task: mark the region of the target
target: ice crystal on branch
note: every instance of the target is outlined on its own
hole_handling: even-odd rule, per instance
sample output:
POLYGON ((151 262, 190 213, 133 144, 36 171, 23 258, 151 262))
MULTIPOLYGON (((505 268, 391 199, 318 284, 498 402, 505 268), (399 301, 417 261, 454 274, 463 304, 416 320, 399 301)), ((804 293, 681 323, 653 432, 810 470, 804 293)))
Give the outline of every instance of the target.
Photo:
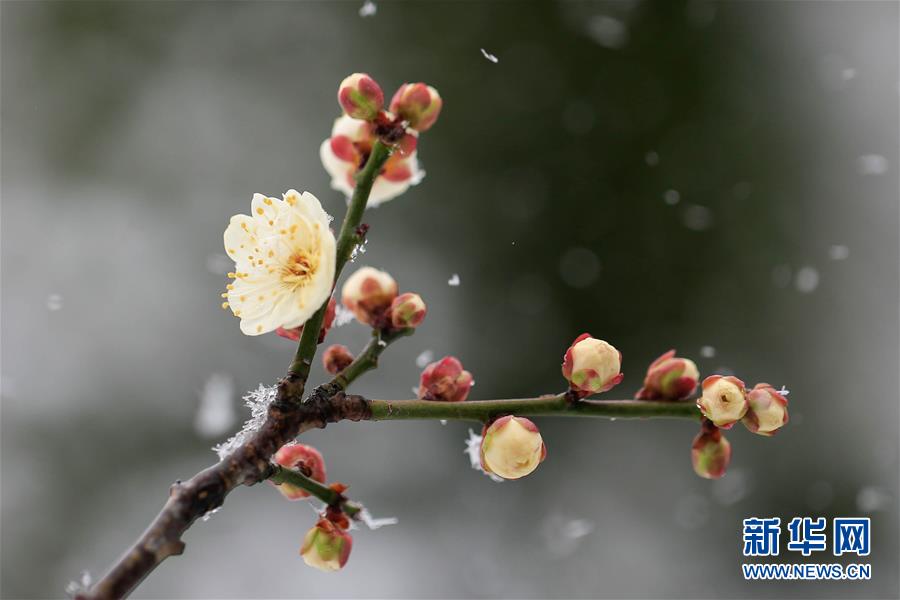
POLYGON ((211 448, 217 455, 221 461, 246 442, 249 436, 260 428, 266 419, 269 406, 274 400, 277 394, 277 387, 259 385, 257 389, 249 392, 243 397, 245 405, 250 408, 251 414, 240 431, 226 441, 211 448))
POLYGON ((364 523, 368 528, 373 531, 385 526, 396 525, 400 520, 396 517, 387 517, 379 518, 373 517, 369 510, 363 506, 358 514, 358 519, 364 523))

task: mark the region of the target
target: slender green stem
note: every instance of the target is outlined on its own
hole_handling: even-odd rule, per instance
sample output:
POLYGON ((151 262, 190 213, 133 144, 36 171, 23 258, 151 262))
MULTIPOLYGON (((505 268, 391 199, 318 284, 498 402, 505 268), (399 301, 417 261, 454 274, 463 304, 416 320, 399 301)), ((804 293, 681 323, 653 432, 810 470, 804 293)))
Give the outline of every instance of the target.
MULTIPOLYGON (((344 218, 337 240, 335 276, 336 282, 346 262, 351 258, 354 246, 362 241, 358 232, 371 190, 375 180, 391 153, 391 149, 380 141, 376 141, 365 165, 356 175, 356 185, 344 218)), ((304 381, 308 376, 317 345, 319 335, 328 301, 304 324, 298 347, 288 373, 304 381)))
POLYGON ((273 474, 269 478, 274 484, 289 484, 301 488, 328 505, 339 508, 348 516, 352 518, 361 511, 361 506, 346 499, 343 495, 303 474, 298 471, 275 465, 273 474))
POLYGON ((356 174, 356 185, 342 225, 337 243, 336 258, 336 278, 346 262, 350 259, 355 245, 361 241, 358 236, 357 229, 361 223, 370 193, 375 180, 391 153, 391 148, 380 141, 376 141, 364 167, 356 174))
POLYGON ((498 416, 513 414, 517 416, 560 416, 622 418, 678 418, 698 420, 701 413, 693 401, 670 402, 629 400, 581 400, 572 402, 563 394, 533 398, 452 402, 444 402, 417 400, 370 400, 371 420, 382 420, 443 419, 464 420, 484 422, 498 416))
POLYGON ((393 341, 412 334, 414 331, 413 327, 404 329, 387 331, 373 331, 373 335, 371 340, 360 354, 354 361, 335 377, 332 384, 344 391, 356 379, 363 374, 377 367, 379 356, 393 341))
MULTIPOLYGON (((347 389, 351 383, 368 371, 376 367, 380 355, 391 343, 414 332, 413 327, 399 330, 383 331, 373 331, 372 339, 357 358, 329 383, 322 387, 328 388, 328 393, 332 395, 347 389)), ((361 510, 361 506, 348 501, 343 496, 332 489, 296 471, 288 469, 276 464, 271 464, 272 471, 268 478, 275 484, 287 483, 300 487, 329 505, 334 506, 339 504, 342 509, 348 516, 353 517, 361 510)))

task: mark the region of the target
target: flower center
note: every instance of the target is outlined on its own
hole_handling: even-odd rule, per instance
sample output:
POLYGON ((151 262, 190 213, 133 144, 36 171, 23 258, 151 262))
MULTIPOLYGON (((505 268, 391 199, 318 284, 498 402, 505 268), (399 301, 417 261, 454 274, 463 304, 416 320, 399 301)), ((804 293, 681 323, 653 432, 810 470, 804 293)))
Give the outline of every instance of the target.
POLYGON ((296 250, 290 257, 283 267, 281 274, 281 281, 294 287, 306 285, 310 281, 317 270, 319 265, 318 257, 309 253, 305 250, 296 250))

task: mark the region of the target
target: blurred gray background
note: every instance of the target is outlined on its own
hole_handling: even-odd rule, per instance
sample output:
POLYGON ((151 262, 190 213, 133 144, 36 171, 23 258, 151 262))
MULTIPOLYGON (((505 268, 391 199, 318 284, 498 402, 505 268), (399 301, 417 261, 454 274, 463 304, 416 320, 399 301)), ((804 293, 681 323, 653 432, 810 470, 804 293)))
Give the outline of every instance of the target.
MULTIPOLYGON (((790 388, 791 424, 771 440, 734 428, 732 465, 726 478, 710 483, 692 474, 689 455, 694 423, 540 420, 550 458, 523 481, 496 484, 471 469, 462 451, 468 425, 424 423, 341 424, 306 436, 327 458, 329 472, 378 516, 398 516, 398 526, 357 533, 351 561, 340 575, 306 569, 296 552, 314 513, 263 486, 236 490, 222 511, 188 531, 186 555, 166 561, 135 594, 141 598, 368 597, 898 597, 898 4, 893 2, 377 2, 377 15, 360 17, 361 2, 3 2, 2 7, 2 597, 56 597, 85 569, 98 576, 138 535, 163 504, 169 484, 213 462, 209 448, 239 426, 241 393, 283 375, 294 345, 275 336, 245 337, 219 304, 226 269, 221 234, 231 214, 248 211, 251 194, 309 189, 338 217, 344 205, 319 163, 318 148, 338 113, 335 87, 351 71, 368 71, 390 94, 402 82, 423 80, 439 88, 446 104, 440 121, 419 143, 427 177, 417 188, 366 215, 372 228, 366 254, 358 262, 391 270, 403 289, 422 292, 430 313, 419 333, 397 345, 355 389, 372 397, 409 398, 422 352, 457 355, 477 378, 472 398, 514 397, 561 390, 560 358, 573 337, 587 330, 623 350, 626 381, 609 396, 628 397, 640 386, 645 365, 671 346, 696 359, 704 374, 720 372, 790 388), (742 518, 765 516, 872 516, 874 578, 870 582, 746 583, 740 574, 742 518), (198 418, 201 397, 214 398, 221 421, 198 418)), ((354 322, 331 332, 330 340, 360 347, 368 334, 354 322)), ((782 552, 781 562, 800 562, 800 554, 782 552)))

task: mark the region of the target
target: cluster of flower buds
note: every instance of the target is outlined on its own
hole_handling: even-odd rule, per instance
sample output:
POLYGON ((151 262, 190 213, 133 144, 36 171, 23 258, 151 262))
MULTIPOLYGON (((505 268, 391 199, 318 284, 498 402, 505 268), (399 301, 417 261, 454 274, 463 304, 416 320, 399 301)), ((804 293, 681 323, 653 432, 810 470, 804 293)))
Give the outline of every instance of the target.
POLYGON ((605 341, 594 338, 587 333, 576 338, 565 354, 561 372, 570 385, 570 389, 580 397, 584 397, 607 391, 621 382, 624 376, 621 372, 622 354, 614 347, 605 341))
MULTIPOLYGON (((336 571, 343 567, 349 556, 352 545, 352 539, 347 530, 350 524, 346 515, 338 508, 328 507, 314 527, 307 532, 301 548, 300 553, 307 565, 325 571, 336 571)), ((289 443, 278 450, 272 458, 275 463, 285 468, 295 470, 320 483, 326 483, 326 474, 324 460, 320 452, 311 446, 297 443, 289 443)), ((310 494, 305 490, 289 483, 274 484, 281 494, 290 501, 309 498, 310 494)), ((345 484, 333 483, 329 487, 340 495, 346 490, 345 484)))
POLYGON ((423 83, 405 83, 398 89, 391 101, 389 111, 384 110, 384 94, 377 82, 367 74, 355 73, 346 78, 339 87, 337 98, 344 114, 335 121, 330 138, 324 141, 319 152, 324 166, 332 178, 331 187, 350 196, 356 184, 356 175, 366 162, 377 139, 395 148, 394 152, 385 164, 375 181, 369 197, 368 206, 376 206, 402 193, 419 182, 424 175, 419 166, 416 154, 419 133, 427 130, 436 122, 442 106, 442 101, 436 89, 423 83))
MULTIPOLYGON (((324 460, 320 452, 312 446, 296 443, 289 443, 279 449, 273 456, 273 461, 280 466, 300 472, 310 478, 321 483, 326 482, 326 472, 324 460)), ((309 497, 309 493, 298 487, 288 483, 274 484, 280 493, 289 500, 299 500, 309 497)))
POLYGON ((481 465, 485 473, 494 474, 504 479, 519 479, 533 472, 546 457, 547 451, 541 435, 536 425, 527 418, 509 415, 498 418, 483 428, 480 451, 481 465))
POLYGON ((421 374, 417 395, 420 400, 452 402, 460 402, 466 400, 470 390, 474 383, 471 373, 463 369, 461 362, 456 357, 448 356, 438 361, 428 364, 421 374))
POLYGON ((713 375, 703 380, 701 397, 697 400, 697 404, 704 416, 720 428, 729 429, 739 420, 752 432, 762 435, 770 436, 788 422, 787 399, 769 384, 761 383, 748 392, 742 380, 732 376, 713 375))
MULTIPOLYGON (((783 394, 777 391, 770 385, 762 383, 748 391, 743 381, 733 376, 712 375, 704 379, 701 386, 701 396, 695 401, 703 416, 703 422, 700 433, 695 437, 692 447, 692 462, 695 472, 703 478, 716 479, 723 476, 731 458, 731 446, 720 431, 730 429, 739 420, 752 432, 762 435, 771 436, 788 421, 787 401, 783 394)), ((674 350, 670 350, 654 361, 648 368, 643 387, 636 394, 637 400, 661 400, 676 401, 685 400, 693 394, 699 381, 699 372, 695 363, 690 359, 677 357, 674 350)))
POLYGON ((665 353, 654 361, 649 367, 645 378, 643 387, 637 392, 636 399, 643 400, 682 400, 692 396, 697 386, 699 378, 699 372, 695 363, 689 359, 676 357, 674 349, 665 353))
POLYGON ((398 285, 390 274, 370 267, 362 267, 350 276, 343 285, 341 293, 341 300, 344 306, 351 311, 360 322, 375 329, 398 329, 419 327, 425 317, 427 308, 421 297, 414 293, 405 293, 398 295, 398 285))
MULTIPOLYGON (((334 297, 331 297, 328 302, 322 325, 319 334, 318 343, 322 343, 333 324, 336 313, 336 301, 334 297)), ((286 339, 294 341, 299 341, 303 331, 304 325, 295 328, 287 329, 283 327, 279 327, 275 330, 278 335, 286 339)))
POLYGON ((713 479, 721 477, 725 472, 731 457, 731 446, 720 431, 732 427, 739 420, 753 433, 770 436, 788 422, 787 401, 783 394, 777 391, 770 384, 760 383, 748 392, 742 380, 732 376, 712 375, 702 382, 702 395, 696 402, 704 417, 701 431, 694 440, 692 447, 692 462, 696 473, 702 477, 713 479))

